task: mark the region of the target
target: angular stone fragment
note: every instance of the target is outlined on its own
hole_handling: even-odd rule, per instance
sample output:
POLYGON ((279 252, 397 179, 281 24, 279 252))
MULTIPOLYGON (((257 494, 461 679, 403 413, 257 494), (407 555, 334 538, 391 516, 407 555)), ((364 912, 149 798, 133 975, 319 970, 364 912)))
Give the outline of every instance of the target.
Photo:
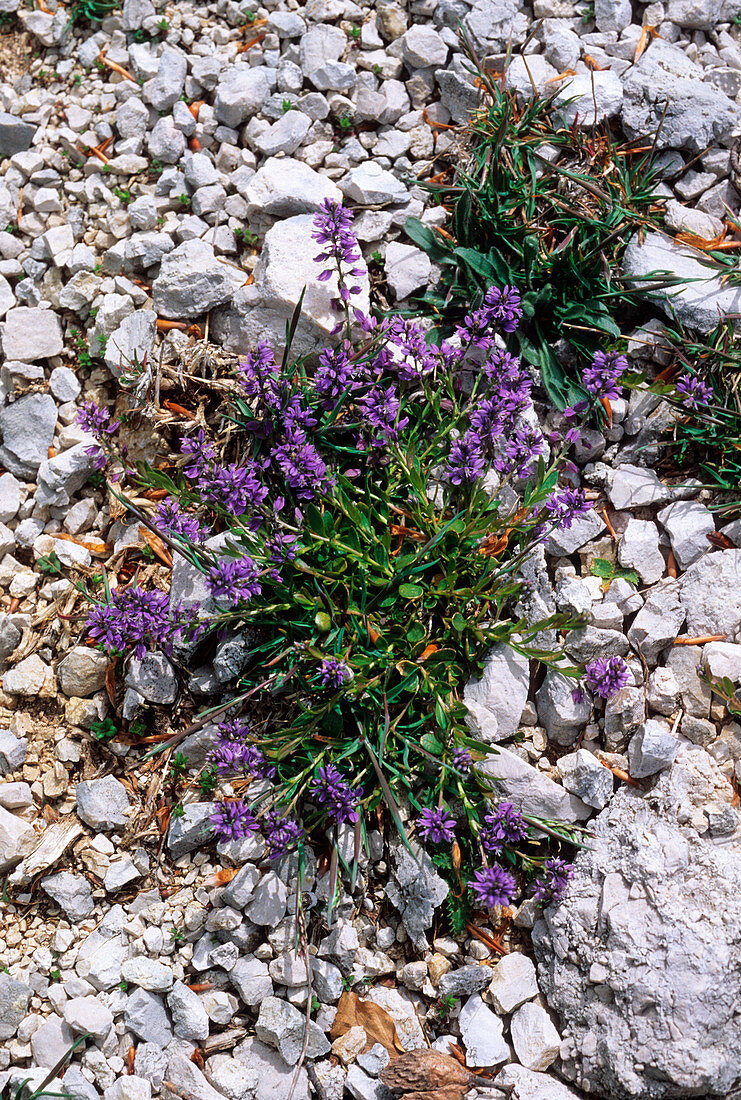
POLYGON ((509 750, 499 747, 495 753, 476 765, 476 769, 485 781, 502 799, 510 802, 523 814, 567 822, 585 820, 592 812, 581 800, 570 794, 561 786, 509 750))
POLYGON ((493 647, 487 654, 481 678, 469 680, 464 689, 463 701, 468 711, 466 722, 475 735, 490 744, 505 740, 513 736, 518 727, 529 689, 529 661, 505 643, 493 647))

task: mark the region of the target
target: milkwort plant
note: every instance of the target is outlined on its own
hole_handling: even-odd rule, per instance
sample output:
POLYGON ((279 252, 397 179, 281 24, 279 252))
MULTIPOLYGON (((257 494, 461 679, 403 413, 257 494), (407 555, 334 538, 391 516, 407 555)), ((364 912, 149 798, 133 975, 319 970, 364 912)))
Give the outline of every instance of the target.
MULTIPOLYGON (((563 654, 538 648, 534 640, 543 630, 572 626, 563 615, 530 624, 512 610, 527 588, 520 566, 555 527, 568 527, 591 506, 569 480, 566 453, 605 387, 612 389, 623 365, 608 357, 593 363, 593 396, 570 414, 560 441, 544 438, 533 415, 528 371, 503 343, 521 321, 520 294, 510 287, 491 287, 462 319, 450 341, 431 346, 418 322, 395 316, 378 321, 353 308, 363 271, 349 209, 327 201, 315 219, 320 279, 330 284, 337 320, 335 345, 322 351, 315 366, 289 355, 301 305, 297 306, 280 362, 263 342, 246 354, 235 379, 227 439, 201 429, 180 440, 175 475, 130 462, 117 446, 110 416, 87 407, 81 419, 108 458, 117 457, 120 499, 170 547, 202 572, 210 597, 198 608, 169 608, 162 592, 115 588, 89 614, 86 633, 105 651, 141 653, 153 645, 170 651, 188 639, 239 634, 250 639, 250 659, 211 753, 207 775, 223 780, 225 793, 212 819, 217 838, 232 841, 261 831, 269 859, 299 851, 310 834, 331 840, 330 913, 342 863, 340 837, 354 834, 354 856, 347 868, 354 886, 368 817, 384 802, 404 843, 421 838, 465 905, 507 905, 531 877, 541 900, 561 896, 570 871, 546 850, 543 840, 572 841, 573 833, 494 801, 475 765, 489 750, 471 736, 460 694, 468 676, 480 673, 490 646, 503 642, 533 660, 551 663, 578 681, 585 671, 565 664, 563 654), (135 496, 152 489, 160 502, 147 515, 124 494, 127 483, 135 496)), ((621 668, 587 670, 584 689, 605 697, 619 689, 627 674, 621 668)))

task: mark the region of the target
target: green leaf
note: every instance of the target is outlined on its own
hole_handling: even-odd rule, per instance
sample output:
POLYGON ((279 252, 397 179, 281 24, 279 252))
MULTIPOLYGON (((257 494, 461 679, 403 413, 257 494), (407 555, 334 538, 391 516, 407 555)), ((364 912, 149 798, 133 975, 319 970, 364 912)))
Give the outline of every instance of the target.
POLYGON ((430 753, 436 756, 441 756, 444 749, 442 742, 432 733, 425 733, 420 740, 420 744, 430 753))
POLYGON ((614 564, 607 560, 599 558, 595 558, 592 563, 590 571, 594 576, 607 580, 613 579, 614 575, 614 564))
POLYGON ((399 586, 398 591, 400 596, 405 599, 416 599, 420 597, 424 594, 424 588, 416 584, 404 583, 399 586))
POLYGON ((444 244, 442 238, 417 218, 410 217, 405 222, 404 229, 407 236, 424 251, 428 254, 434 263, 451 263, 451 249, 444 244))

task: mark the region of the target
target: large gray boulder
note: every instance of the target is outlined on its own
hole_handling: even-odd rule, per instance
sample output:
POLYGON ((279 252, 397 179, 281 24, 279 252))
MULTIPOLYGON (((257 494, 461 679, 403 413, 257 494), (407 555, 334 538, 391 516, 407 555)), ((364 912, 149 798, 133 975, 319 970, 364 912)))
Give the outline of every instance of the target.
POLYGON ((643 239, 636 236, 630 241, 624 255, 623 266, 626 277, 645 280, 639 287, 646 297, 656 302, 670 318, 674 312, 681 322, 704 333, 710 332, 724 316, 741 312, 741 289, 725 281, 708 266, 704 257, 694 249, 677 244, 673 239, 658 232, 648 232, 643 239), (665 272, 682 280, 679 286, 660 288, 663 276, 659 275, 652 281, 645 278, 657 272, 665 272))
POLYGON ((741 120, 741 108, 715 85, 702 79, 703 72, 683 50, 662 39, 657 39, 627 73, 623 86, 622 122, 627 135, 632 138, 645 137, 658 129, 657 144, 659 148, 681 148, 696 154, 711 146, 729 143, 734 129, 741 120))
POLYGON ((725 1097, 741 1077, 738 1052, 741 1041, 741 967, 737 947, 741 933, 741 840, 736 833, 721 846, 713 843, 706 831, 712 806, 730 804, 734 792, 714 761, 699 747, 684 744, 672 769, 664 773, 650 794, 624 786, 591 825, 595 835, 576 858, 575 873, 561 904, 548 908, 532 929, 541 990, 563 1023, 562 1073, 586 1091, 613 1100, 665 1100, 682 1097, 725 1097))
POLYGON ((480 679, 472 679, 465 685, 463 701, 468 710, 466 723, 475 735, 490 744, 505 740, 513 736, 518 727, 529 689, 529 660, 505 644, 500 644, 493 647, 487 656, 480 679))
POLYGON ((741 629, 741 549, 731 549, 708 555, 690 566, 682 579, 680 601, 687 614, 687 630, 690 635, 697 636, 712 634, 732 635, 741 629))
MULTIPOLYGON (((332 308, 331 301, 337 294, 336 275, 323 284, 316 280, 323 267, 315 261, 318 246, 312 235, 314 227, 312 214, 303 214, 278 222, 266 234, 262 251, 254 270, 254 284, 239 288, 228 307, 216 310, 212 317, 212 328, 215 339, 229 351, 240 353, 265 338, 279 355, 285 343, 286 323, 290 321, 295 308, 304 290, 302 311, 292 350, 297 355, 313 353, 323 348, 340 318, 332 308)), ((350 281, 361 286, 361 293, 353 298, 352 306, 367 314, 369 307, 369 281, 366 273, 350 281)), ((354 266, 359 269, 364 266, 361 260, 354 266)))
POLYGON ((153 306, 157 316, 177 319, 198 317, 231 300, 236 290, 246 282, 247 275, 233 264, 222 261, 216 257, 212 246, 196 237, 182 242, 179 246, 162 258, 160 271, 152 286, 153 306))

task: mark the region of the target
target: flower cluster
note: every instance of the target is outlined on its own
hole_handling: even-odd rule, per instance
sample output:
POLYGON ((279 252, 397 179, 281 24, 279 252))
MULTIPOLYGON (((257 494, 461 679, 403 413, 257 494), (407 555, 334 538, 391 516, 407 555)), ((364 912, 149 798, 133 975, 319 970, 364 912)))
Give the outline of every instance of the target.
POLYGON ((622 657, 613 656, 608 658, 596 658, 586 664, 584 671, 584 682, 593 694, 608 699, 625 687, 630 677, 629 670, 622 657))
POLYGON ((436 809, 422 808, 417 824, 417 831, 425 841, 436 843, 449 842, 453 840, 456 820, 448 811, 441 807, 436 809))
POLYGON ((170 536, 178 536, 187 542, 199 544, 205 540, 208 534, 196 517, 182 511, 178 502, 173 498, 169 497, 159 503, 155 511, 153 519, 154 525, 163 533, 170 536))
POLYGON ((711 402, 714 397, 712 387, 695 376, 686 374, 676 382, 676 389, 682 400, 683 405, 690 409, 696 409, 711 402))
POLYGON ((182 626, 177 614, 170 619, 168 594, 157 590, 145 591, 138 586, 112 590, 110 603, 96 605, 89 614, 86 624, 86 632, 109 653, 122 653, 132 649, 139 660, 145 657, 149 647, 158 646, 168 653, 172 650, 173 637, 182 626))
POLYGON ((120 421, 112 419, 110 410, 99 406, 92 399, 79 407, 76 418, 77 422, 83 430, 94 437, 100 445, 94 445, 86 448, 86 453, 94 459, 94 467, 99 470, 105 467, 107 459, 106 452, 104 448, 107 438, 114 434, 120 426, 120 421))
POLYGON ((544 905, 548 905, 560 900, 563 896, 570 880, 573 876, 573 867, 562 859, 554 857, 545 861, 542 874, 535 880, 533 897, 544 905))
POLYGON ((609 353, 598 351, 594 355, 591 365, 584 370, 582 380, 585 388, 594 398, 614 400, 618 398, 621 391, 618 381, 628 369, 627 359, 624 355, 613 352, 609 353))
POLYGON ((352 673, 347 663, 342 658, 334 657, 323 658, 318 671, 318 676, 322 685, 333 689, 339 689, 348 681, 352 678, 352 673))
POLYGON ((468 886, 477 904, 487 910, 499 906, 508 906, 517 892, 516 882, 512 874, 497 864, 489 867, 485 867, 474 873, 473 879, 469 881, 468 886))
POLYGON ((521 813, 515 809, 511 803, 503 802, 485 815, 479 838, 482 846, 488 853, 497 854, 502 852, 505 847, 512 847, 524 840, 528 832, 528 827, 521 813))
POLYGON ((269 810, 263 820, 263 835, 265 843, 266 857, 270 860, 278 860, 295 849, 304 836, 304 830, 296 820, 283 816, 278 810, 269 810))
POLYGON ((328 818, 336 824, 355 823, 358 819, 358 803, 363 794, 360 787, 352 787, 333 763, 319 767, 309 789, 313 798, 324 810, 328 818))
POLYGON ((215 564, 208 567, 206 571, 206 582, 213 597, 229 605, 234 605, 241 601, 247 602, 260 594, 262 590, 260 579, 260 567, 249 555, 238 559, 222 559, 215 564))
POLYGON ((238 841, 258 832, 259 824, 257 819, 243 799, 235 799, 220 803, 209 819, 213 826, 217 841, 238 841))
MULTIPOLYGON (((314 219, 315 226, 312 236, 318 243, 327 247, 315 257, 315 262, 323 264, 329 262, 333 265, 323 269, 317 280, 321 282, 328 281, 335 273, 338 278, 338 297, 333 300, 333 307, 339 311, 347 308, 353 296, 360 294, 362 288, 356 283, 349 284, 347 278, 357 279, 365 276, 365 268, 353 266, 362 260, 356 235, 352 231, 353 213, 340 202, 330 199, 325 199, 314 219)), ((339 331, 340 326, 334 331, 339 331)))
POLYGON ((220 723, 215 745, 210 754, 210 758, 220 772, 243 772, 256 777, 273 779, 277 773, 276 768, 258 747, 251 742, 250 727, 240 719, 220 723))

